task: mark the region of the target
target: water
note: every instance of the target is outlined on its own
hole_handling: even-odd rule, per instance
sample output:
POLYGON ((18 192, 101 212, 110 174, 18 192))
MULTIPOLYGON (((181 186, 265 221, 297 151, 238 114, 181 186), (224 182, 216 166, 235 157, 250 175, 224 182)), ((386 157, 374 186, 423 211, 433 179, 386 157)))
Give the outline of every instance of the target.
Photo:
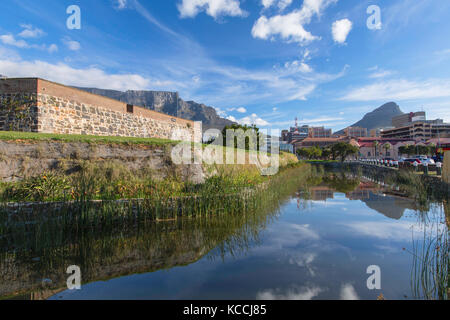
MULTIPOLYGON (((361 183, 350 180, 343 193, 323 182, 316 185, 301 188, 282 201, 278 210, 271 210, 252 217, 223 217, 162 222, 137 231, 111 234, 103 238, 88 238, 73 251, 68 250, 70 259, 60 251, 49 256, 64 255, 62 262, 57 267, 44 264, 39 268, 39 276, 59 281, 60 289, 40 290, 41 294, 33 297, 56 299, 376 299, 381 294, 388 299, 403 299, 422 298, 413 292, 418 280, 414 275, 414 263, 418 261, 417 247, 440 234, 447 232, 443 205, 435 203, 419 209, 413 200, 385 194, 379 187, 368 182, 361 183), (89 281, 79 290, 62 290, 65 279, 64 266, 71 263, 81 265, 83 281, 89 281), (367 268, 373 265, 379 266, 381 271, 381 289, 369 290, 367 286, 367 268)), ((27 257, 24 264, 40 264, 42 260, 27 262, 27 257)))

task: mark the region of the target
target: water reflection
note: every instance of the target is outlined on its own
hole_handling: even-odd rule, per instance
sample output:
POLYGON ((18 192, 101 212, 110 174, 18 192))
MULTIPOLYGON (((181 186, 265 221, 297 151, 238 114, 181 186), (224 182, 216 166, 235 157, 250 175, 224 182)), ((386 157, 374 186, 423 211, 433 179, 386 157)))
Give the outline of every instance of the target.
POLYGON ((436 203, 420 209, 413 200, 389 194, 378 185, 358 178, 341 175, 316 173, 305 183, 298 186, 291 196, 281 197, 277 203, 252 213, 231 215, 224 213, 220 215, 157 222, 137 223, 94 232, 85 232, 72 235, 71 241, 47 247, 30 247, 26 250, 12 252, 11 248, 3 246, 0 255, 0 296, 7 296, 19 291, 27 293, 21 298, 84 299, 369 299, 376 299, 381 293, 388 299, 447 297, 441 293, 448 287, 430 289, 430 285, 448 280, 448 269, 441 268, 439 276, 433 276, 430 268, 448 263, 448 229, 445 224, 444 206, 436 203), (63 291, 66 279, 65 268, 73 263, 81 266, 84 286, 78 291, 63 291), (365 272, 370 265, 379 265, 382 272, 382 290, 369 290, 365 284, 369 275, 365 272), (422 246, 430 243, 433 249, 439 245, 443 254, 424 263, 422 246), (41 289, 41 279, 51 279, 52 283, 41 289), (425 284, 421 275, 423 269, 430 278, 425 284), (430 226, 440 225, 440 232, 430 226), (430 241, 423 240, 426 233, 430 241))

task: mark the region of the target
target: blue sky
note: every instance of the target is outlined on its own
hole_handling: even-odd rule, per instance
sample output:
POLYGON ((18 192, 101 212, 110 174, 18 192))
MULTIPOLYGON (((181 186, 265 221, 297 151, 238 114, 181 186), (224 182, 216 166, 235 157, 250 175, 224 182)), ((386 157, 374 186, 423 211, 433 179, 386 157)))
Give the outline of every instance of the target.
POLYGON ((194 100, 215 107, 222 116, 245 123, 254 123, 263 128, 283 129, 293 124, 296 116, 301 124, 322 125, 338 130, 360 119, 364 114, 389 101, 396 101, 404 112, 426 110, 429 118, 442 118, 450 122, 450 1, 437 0, 151 0, 2 0, 0 6, 0 74, 12 77, 37 76, 69 85, 86 86, 122 90, 135 89, 179 91, 183 100, 194 100), (66 8, 77 4, 81 10, 81 30, 68 30, 66 8), (381 10, 381 28, 369 30, 367 8, 376 4, 381 10))

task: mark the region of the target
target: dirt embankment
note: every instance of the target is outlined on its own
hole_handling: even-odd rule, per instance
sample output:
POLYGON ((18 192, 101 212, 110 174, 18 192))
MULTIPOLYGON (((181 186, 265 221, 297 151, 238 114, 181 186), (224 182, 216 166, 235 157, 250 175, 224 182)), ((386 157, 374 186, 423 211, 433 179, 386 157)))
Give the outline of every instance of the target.
POLYGON ((202 166, 194 164, 184 165, 175 165, 171 159, 172 146, 107 144, 100 144, 41 141, 36 142, 22 141, 0 141, 0 181, 7 182, 18 181, 28 177, 36 176, 51 170, 63 170, 69 174, 77 169, 81 163, 87 161, 100 164, 109 161, 117 162, 132 170, 149 169, 154 176, 162 179, 171 174, 176 174, 184 179, 199 183, 204 180, 204 171, 202 166))

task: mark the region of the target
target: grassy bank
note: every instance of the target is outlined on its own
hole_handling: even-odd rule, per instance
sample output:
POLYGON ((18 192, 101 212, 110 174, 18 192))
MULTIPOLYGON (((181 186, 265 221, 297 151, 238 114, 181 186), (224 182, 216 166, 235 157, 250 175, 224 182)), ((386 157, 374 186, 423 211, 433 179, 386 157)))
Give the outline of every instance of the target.
POLYGON ((177 143, 173 141, 165 139, 149 138, 120 137, 108 136, 75 135, 70 134, 55 134, 37 133, 27 132, 5 131, 0 131, 0 140, 9 141, 22 141, 24 142, 51 141, 73 143, 87 143, 120 144, 131 145, 135 144, 148 145, 173 145, 177 143))
MULTIPOLYGON (((152 170, 144 168, 135 171, 119 161, 111 160, 99 162, 79 160, 69 169, 64 167, 16 182, 0 183, 0 202, 28 202, 35 201, 44 202, 67 201, 103 200, 134 199, 138 198, 155 200, 172 197, 199 196, 206 192, 225 194, 235 193, 244 188, 249 188, 260 184, 269 178, 262 176, 256 165, 206 165, 209 177, 203 184, 194 184, 179 176, 176 171, 168 172, 165 180, 158 179, 158 175, 152 170)), ((296 164, 296 159, 287 154, 281 154, 280 159, 280 165, 285 168, 296 164)))

